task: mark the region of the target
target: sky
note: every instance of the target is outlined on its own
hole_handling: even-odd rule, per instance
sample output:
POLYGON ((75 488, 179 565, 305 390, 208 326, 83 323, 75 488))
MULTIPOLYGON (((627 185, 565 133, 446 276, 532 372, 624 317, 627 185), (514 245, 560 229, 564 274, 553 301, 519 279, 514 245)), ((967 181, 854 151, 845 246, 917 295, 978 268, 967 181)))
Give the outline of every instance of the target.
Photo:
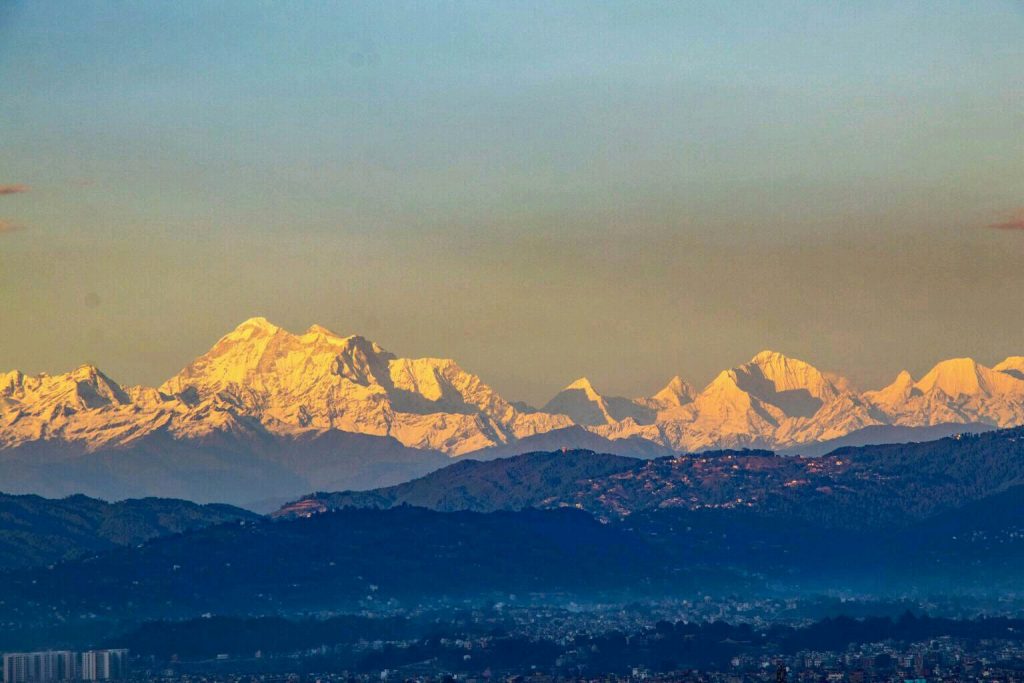
POLYGON ((90 361, 124 384, 159 384, 245 318, 260 315, 298 333, 316 322, 342 334, 363 334, 402 357, 451 356, 509 398, 540 404, 579 375, 612 394, 650 395, 677 373, 697 386, 768 347, 842 373, 863 389, 881 387, 905 367, 918 377, 941 358, 970 355, 989 365, 1024 348, 1024 1, 904 2, 259 2, 7 1, 0 4, 0 369, 58 373, 90 361))

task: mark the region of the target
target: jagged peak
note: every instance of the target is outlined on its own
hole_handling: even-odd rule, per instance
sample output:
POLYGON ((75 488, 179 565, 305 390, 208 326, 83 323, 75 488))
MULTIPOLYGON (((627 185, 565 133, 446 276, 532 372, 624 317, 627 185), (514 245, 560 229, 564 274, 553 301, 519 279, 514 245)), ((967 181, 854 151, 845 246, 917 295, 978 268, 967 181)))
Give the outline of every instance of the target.
POLYGON ((738 378, 735 370, 731 369, 721 371, 704 389, 701 393, 706 393, 710 391, 719 391, 726 390, 730 392, 742 392, 737 382, 738 378))
POLYGON ((804 389, 817 398, 824 399, 848 389, 850 383, 844 379, 837 382, 835 378, 831 379, 818 369, 805 361, 787 356, 781 353, 769 350, 758 353, 748 364, 737 368, 737 380, 741 388, 748 389, 750 384, 747 377, 756 373, 768 380, 774 385, 775 391, 783 391, 804 389))
POLYGON ((664 403, 668 403, 679 406, 683 405, 692 401, 696 393, 691 385, 686 382, 677 374, 667 383, 668 384, 653 396, 654 400, 664 403))
POLYGON ((913 386, 916 382, 910 372, 904 369, 897 374, 893 381, 878 390, 871 391, 865 393, 878 393, 888 391, 899 388, 908 388, 913 386))
POLYGON ((22 385, 25 379, 25 375, 19 370, 15 369, 8 372, 0 374, 0 392, 12 392, 22 385))
POLYGON ((753 356, 749 362, 758 365, 792 360, 784 354, 770 349, 766 349, 759 352, 753 356))
POLYGON ((940 391, 950 397, 965 395, 1024 394, 1024 380, 1009 372, 999 371, 987 367, 970 358, 952 358, 936 364, 914 387, 925 393, 940 391))
POLYGON ((912 386, 915 382, 910 372, 906 370, 901 370, 893 381, 889 386, 907 387, 912 386))
POLYGON ((592 383, 586 376, 579 378, 568 385, 560 393, 576 391, 582 392, 590 402, 604 403, 604 398, 602 394, 596 390, 592 383))
POLYGON ((694 398, 694 402, 701 407, 726 405, 743 406, 749 406, 752 400, 751 395, 740 387, 738 381, 738 376, 735 370, 723 370, 694 398))
POLYGON ((893 381, 881 389, 865 392, 864 396, 870 400, 885 404, 891 404, 906 400, 914 389, 915 382, 911 374, 906 370, 901 370, 893 381))
POLYGON ((980 366, 974 359, 967 357, 962 357, 944 360, 938 363, 916 384, 917 388, 926 393, 938 388, 948 395, 954 397, 961 394, 976 394, 981 390, 980 366))
POLYGON ((588 378, 580 377, 564 388, 542 407, 542 412, 567 415, 579 424, 586 426, 609 424, 616 421, 609 412, 608 403, 604 397, 596 391, 588 378))
POLYGON ((95 364, 85 363, 79 366, 68 374, 73 377, 77 378, 81 377, 88 378, 94 378, 100 376, 107 377, 95 364))
POLYGON ((994 366, 993 365, 993 370, 1004 372, 1015 371, 1019 373, 1024 371, 1024 356, 1010 356, 994 366))
POLYGON ((572 382, 563 389, 563 391, 574 390, 583 390, 596 393, 592 383, 588 378, 584 376, 577 379, 572 382))
POLYGON ((248 329, 256 329, 271 332, 275 332, 282 328, 272 323, 263 316, 255 316, 245 320, 236 327, 235 330, 248 329))
MULTIPOLYGON (((803 369, 811 370, 816 373, 821 374, 814 366, 807 362, 796 358, 791 357, 779 352, 770 350, 763 350, 754 356, 747 364, 759 367, 764 371, 780 370, 803 369)), ((769 376, 767 371, 765 376, 769 376)))
POLYGON ((279 326, 275 325, 262 316, 256 316, 245 320, 221 338, 221 341, 235 342, 266 338, 274 335, 283 330, 279 326))
POLYGON ((306 335, 321 335, 331 337, 340 337, 338 335, 327 328, 319 324, 313 324, 303 333, 306 335))
POLYGON ((677 391, 691 388, 689 384, 678 375, 674 375, 669 381, 663 389, 664 390, 669 390, 669 389, 677 391))

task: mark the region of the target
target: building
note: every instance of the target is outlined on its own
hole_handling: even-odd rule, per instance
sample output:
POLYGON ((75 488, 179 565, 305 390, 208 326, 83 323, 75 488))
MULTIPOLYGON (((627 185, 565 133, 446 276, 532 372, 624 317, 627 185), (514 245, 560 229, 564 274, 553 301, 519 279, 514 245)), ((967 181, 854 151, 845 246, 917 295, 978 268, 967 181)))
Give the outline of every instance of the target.
POLYGON ((124 680, 128 675, 128 651, 124 649, 111 649, 78 653, 69 651, 53 651, 22 653, 11 653, 3 655, 3 683, 55 683, 63 681, 95 681, 124 680))
POLYGON ((80 678, 84 681, 94 681, 121 680, 127 677, 128 667, 128 650, 124 649, 103 650, 89 651, 81 653, 80 666, 80 678))
POLYGON ((70 681, 76 678, 77 670, 75 653, 68 651, 45 651, 47 652, 13 653, 4 655, 3 662, 4 679, 5 683, 44 683, 54 681, 70 681))

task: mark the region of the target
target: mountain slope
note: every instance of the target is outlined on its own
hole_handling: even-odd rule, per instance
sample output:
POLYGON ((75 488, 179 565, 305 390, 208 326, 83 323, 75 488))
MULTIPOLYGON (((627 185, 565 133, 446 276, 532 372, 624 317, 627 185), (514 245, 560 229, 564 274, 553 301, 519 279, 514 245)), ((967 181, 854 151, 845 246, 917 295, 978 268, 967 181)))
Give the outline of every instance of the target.
POLYGON ((151 496, 183 498, 200 502, 225 502, 257 510, 275 509, 281 502, 312 490, 325 488, 346 489, 366 489, 395 484, 428 473, 451 461, 441 453, 408 448, 391 438, 334 431, 292 435, 273 435, 257 429, 248 434, 222 433, 199 438, 178 438, 164 429, 137 438, 127 445, 87 451, 80 445, 48 441, 31 442, 0 452, 0 482, 9 493, 37 493, 57 498, 79 492, 108 500, 151 496))
POLYGON ((508 457, 538 451, 571 450, 587 450, 596 452, 630 457, 647 458, 661 457, 675 454, 674 450, 668 447, 641 437, 632 436, 619 439, 608 439, 578 425, 554 430, 523 438, 515 442, 487 448, 469 453, 462 457, 478 460, 487 460, 508 457))
POLYGON ((282 508, 275 515, 281 517, 293 517, 347 506, 385 508, 401 505, 412 505, 441 511, 466 510, 482 512, 551 506, 553 501, 569 497, 593 480, 635 468, 640 461, 633 458, 577 450, 573 451, 539 452, 486 462, 465 460, 410 482, 374 491, 312 494, 282 508))
POLYGON ((58 618, 90 611, 116 618, 181 617, 211 612, 243 614, 348 608, 386 603, 390 599, 416 600, 493 594, 507 599, 508 593, 590 593, 600 590, 628 590, 645 578, 663 578, 658 557, 641 538, 601 523, 577 510, 502 512, 487 515, 469 512, 443 513, 402 506, 391 510, 346 510, 305 519, 215 526, 184 535, 157 539, 141 546, 116 550, 86 562, 66 563, 46 572, 30 571, 8 574, 0 585, 0 619, 22 618, 25 603, 50 606, 58 618))
POLYGON ((348 505, 382 507, 409 504, 444 510, 468 509, 475 510, 517 509, 527 505, 547 508, 576 507, 607 518, 623 518, 648 510, 746 510, 761 516, 780 516, 825 528, 892 529, 1024 483, 1024 427, 975 435, 960 435, 930 442, 841 448, 821 458, 785 457, 762 451, 725 451, 646 460, 620 458, 583 451, 529 454, 485 463, 462 462, 400 486, 362 493, 316 494, 284 508, 279 514, 304 514, 348 505))
POLYGON ((150 498, 109 503, 79 495, 57 500, 31 495, 19 497, 0 493, 0 570, 48 564, 123 546, 135 545, 153 538, 222 523, 257 519, 259 515, 226 505, 199 505, 181 500, 150 498))

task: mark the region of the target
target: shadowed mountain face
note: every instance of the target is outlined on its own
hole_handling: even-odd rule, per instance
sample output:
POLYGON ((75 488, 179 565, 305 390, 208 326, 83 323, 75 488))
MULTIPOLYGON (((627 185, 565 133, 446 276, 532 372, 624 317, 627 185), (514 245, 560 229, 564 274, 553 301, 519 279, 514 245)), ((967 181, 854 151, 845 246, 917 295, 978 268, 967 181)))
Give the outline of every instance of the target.
POLYGON ((86 451, 79 447, 36 441, 0 453, 0 480, 4 489, 12 493, 36 493, 56 497, 81 493, 109 500, 151 496, 182 498, 203 502, 225 502, 265 512, 275 508, 282 502, 313 489, 328 487, 349 488, 371 488, 390 485, 430 472, 450 462, 443 454, 404 447, 392 438, 332 431, 291 436, 218 434, 199 439, 178 439, 164 432, 151 433, 132 442, 130 446, 86 451))

